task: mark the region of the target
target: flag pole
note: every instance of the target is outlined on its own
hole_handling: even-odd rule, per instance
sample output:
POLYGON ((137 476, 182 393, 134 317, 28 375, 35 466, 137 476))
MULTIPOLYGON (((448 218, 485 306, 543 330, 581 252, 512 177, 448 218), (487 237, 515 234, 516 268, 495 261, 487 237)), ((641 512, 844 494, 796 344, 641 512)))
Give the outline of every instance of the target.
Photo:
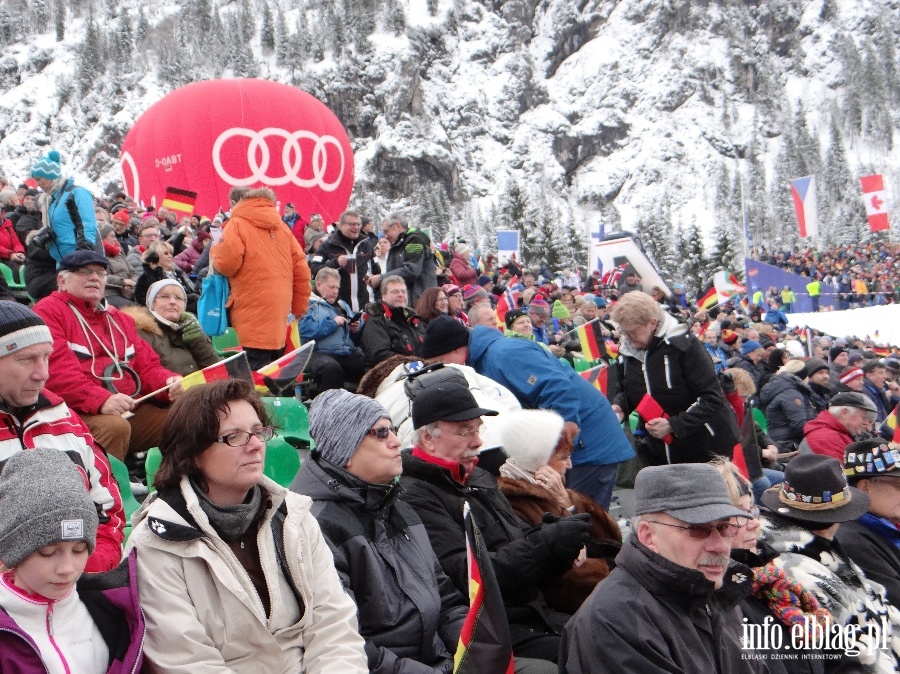
MULTIPOLYGON (((133 405, 137 405, 180 383, 181 379, 178 380, 149 393, 133 401, 133 405)), ((241 356, 243 352, 239 351, 234 355, 221 361, 219 361, 201 370, 204 371, 210 368, 219 366, 241 356)))

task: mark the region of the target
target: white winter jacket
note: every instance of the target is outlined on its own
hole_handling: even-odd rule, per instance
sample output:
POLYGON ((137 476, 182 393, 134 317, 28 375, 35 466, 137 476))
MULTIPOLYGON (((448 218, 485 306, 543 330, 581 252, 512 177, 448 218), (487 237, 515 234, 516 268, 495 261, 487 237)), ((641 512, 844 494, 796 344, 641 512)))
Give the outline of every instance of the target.
POLYGON ((268 617, 251 580, 227 544, 216 534, 199 504, 197 496, 185 476, 178 493, 152 498, 133 516, 134 528, 129 544, 137 549, 140 602, 146 618, 145 672, 207 674, 219 673, 266 674, 366 674, 368 670, 363 641, 358 632, 355 604, 340 584, 330 551, 310 510, 310 498, 290 492, 263 476, 260 486, 272 497, 272 505, 259 528, 258 543, 261 564, 269 590, 271 609, 268 617), (279 568, 271 522, 273 515, 284 501, 287 508, 283 531, 285 558, 304 605, 302 617, 294 592, 279 568))

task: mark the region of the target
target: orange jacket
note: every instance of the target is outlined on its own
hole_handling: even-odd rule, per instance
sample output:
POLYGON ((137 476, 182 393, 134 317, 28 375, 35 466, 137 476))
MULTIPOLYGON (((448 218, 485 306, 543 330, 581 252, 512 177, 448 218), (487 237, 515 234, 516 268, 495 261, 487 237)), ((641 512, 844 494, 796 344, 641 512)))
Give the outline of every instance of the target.
POLYGON ((311 292, 310 273, 304 253, 288 227, 283 223, 273 203, 268 198, 252 196, 240 201, 234 208, 219 243, 210 250, 212 263, 216 271, 229 278, 231 294, 227 304, 231 309, 231 323, 237 333, 240 344, 245 347, 271 350, 284 348, 288 313, 300 317, 306 313, 311 292))

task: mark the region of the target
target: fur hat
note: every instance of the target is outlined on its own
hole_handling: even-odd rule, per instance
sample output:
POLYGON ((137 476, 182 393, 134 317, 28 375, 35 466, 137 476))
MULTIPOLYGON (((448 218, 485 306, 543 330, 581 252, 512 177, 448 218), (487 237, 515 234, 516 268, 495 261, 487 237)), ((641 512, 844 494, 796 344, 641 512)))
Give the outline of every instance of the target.
POLYGON ((508 460, 523 469, 532 473, 549 462, 560 439, 565 423, 564 419, 556 411, 541 409, 521 409, 502 414, 497 420, 504 453, 508 456, 508 460))

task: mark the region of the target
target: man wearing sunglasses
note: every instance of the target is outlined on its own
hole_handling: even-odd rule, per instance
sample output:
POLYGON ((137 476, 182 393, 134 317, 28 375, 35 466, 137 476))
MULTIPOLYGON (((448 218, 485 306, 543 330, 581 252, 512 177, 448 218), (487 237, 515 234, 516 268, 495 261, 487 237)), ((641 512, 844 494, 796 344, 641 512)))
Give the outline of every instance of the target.
POLYGON ((750 591, 753 574, 748 567, 729 561, 731 542, 750 515, 732 504, 723 476, 710 464, 675 464, 641 469, 635 480, 635 527, 616 559, 617 568, 598 587, 564 628, 560 656, 560 674, 595 674, 603 672, 758 672, 756 661, 742 658, 740 640, 742 622, 737 602, 750 591))

